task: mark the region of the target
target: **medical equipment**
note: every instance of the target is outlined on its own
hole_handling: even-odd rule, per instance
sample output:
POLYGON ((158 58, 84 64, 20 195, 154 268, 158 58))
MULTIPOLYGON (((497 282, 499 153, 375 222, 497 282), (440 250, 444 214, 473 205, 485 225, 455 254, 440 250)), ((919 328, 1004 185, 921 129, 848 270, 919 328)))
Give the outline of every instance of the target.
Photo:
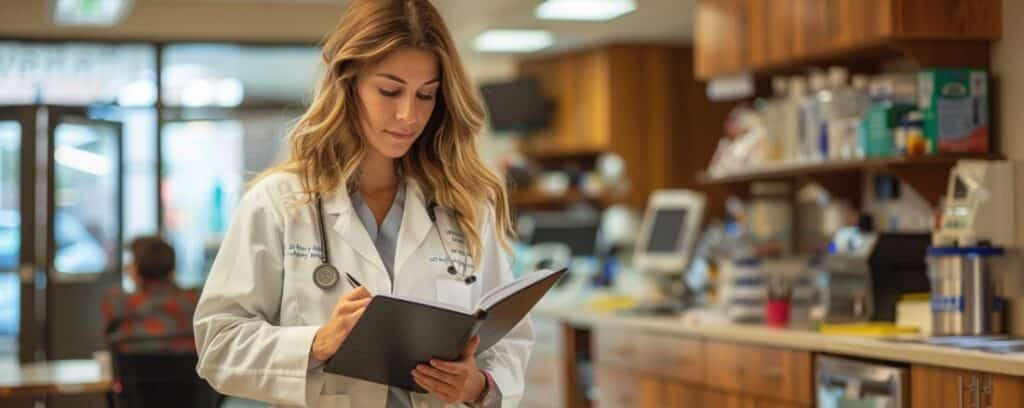
MULTIPOLYGON (((317 200, 317 218, 319 234, 320 252, 320 258, 321 264, 314 269, 313 276, 314 283, 322 289, 327 290, 336 285, 340 277, 339 271, 329 261, 325 224, 323 217, 322 197, 318 195, 317 200)), ((427 208, 429 217, 434 226, 443 247, 449 263, 447 272, 469 285, 475 282, 476 278, 472 273, 467 271, 468 262, 463 262, 463 267, 461 273, 457 269, 446 242, 437 225, 436 214, 437 203, 431 201, 427 208)), ((361 286, 351 275, 346 272, 346 277, 349 283, 354 286, 361 286)))
POLYGON ((704 196, 697 192, 682 190, 661 190, 653 192, 650 197, 647 210, 642 222, 633 259, 637 268, 651 274, 679 274, 688 266, 703 213, 705 202, 704 196))
POLYGON ((664 293, 664 299, 654 299, 655 308, 664 310, 666 305, 670 310, 682 309, 684 297, 689 291, 682 279, 689 265, 705 206, 705 197, 700 193, 687 190, 658 190, 651 194, 634 250, 633 262, 636 269, 656 281, 664 293))
POLYGON ((977 245, 986 241, 992 245, 1010 246, 1015 244, 1015 212, 1014 163, 1006 161, 961 160, 951 169, 940 227, 933 235, 933 245, 940 246, 958 245, 963 246, 977 245))

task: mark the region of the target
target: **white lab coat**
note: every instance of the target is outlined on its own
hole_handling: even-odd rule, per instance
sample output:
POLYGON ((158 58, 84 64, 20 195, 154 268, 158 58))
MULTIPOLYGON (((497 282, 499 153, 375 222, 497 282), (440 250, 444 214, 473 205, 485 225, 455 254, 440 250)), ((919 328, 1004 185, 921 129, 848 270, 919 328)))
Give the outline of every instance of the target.
MULTIPOLYGON (((298 205, 294 201, 301 186, 297 175, 279 172, 259 182, 244 195, 210 272, 195 313, 194 328, 199 359, 197 372, 220 392, 283 406, 341 407, 385 407, 387 386, 322 372, 322 368, 309 369, 309 350, 317 328, 324 323, 341 295, 351 289, 343 277, 334 288, 325 291, 314 284, 312 270, 320 264, 314 205, 298 205)), ((469 287, 447 274, 447 256, 426 210, 424 195, 413 179, 407 179, 406 201, 394 261, 394 281, 393 285, 369 236, 358 217, 345 190, 324 198, 323 205, 330 260, 342 273, 349 272, 373 294, 387 293, 446 302, 472 307, 485 292, 512 279, 508 261, 497 243, 493 210, 487 210, 481 224, 482 256, 475 268, 478 281, 469 287)), ((517 407, 524 391, 524 373, 533 340, 529 319, 525 319, 501 341, 478 357, 478 366, 491 373, 503 396, 502 407, 517 407)), ((446 406, 443 401, 431 395, 412 393, 412 402, 418 408, 446 406)), ((445 235, 459 233, 449 212, 438 210, 438 224, 445 235)), ((464 259, 453 252, 464 247, 446 237, 453 259, 464 259)))

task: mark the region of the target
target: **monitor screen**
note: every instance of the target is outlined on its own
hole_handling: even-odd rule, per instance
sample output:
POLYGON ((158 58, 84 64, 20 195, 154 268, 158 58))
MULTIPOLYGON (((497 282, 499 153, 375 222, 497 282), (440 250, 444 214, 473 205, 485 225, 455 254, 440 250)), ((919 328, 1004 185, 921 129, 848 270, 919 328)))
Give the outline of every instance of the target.
POLYGON ((488 109, 488 117, 491 123, 491 127, 496 131, 529 131, 546 127, 550 119, 550 107, 540 88, 539 82, 535 78, 527 77, 504 82, 486 84, 481 87, 481 94, 488 109))
POLYGON ((671 253, 681 251, 684 246, 682 240, 682 233, 686 226, 687 208, 670 208, 657 210, 651 228, 651 235, 646 249, 648 253, 671 253))
POLYGON ((536 244, 552 242, 563 243, 569 246, 573 256, 589 256, 595 254, 596 239, 598 231, 598 224, 590 225, 560 226, 537 226, 533 232, 529 241, 530 244, 536 244))
POLYGON ((952 193, 953 198, 957 200, 961 200, 967 198, 967 185, 960 176, 954 176, 953 195, 952 193))
POLYGON ((538 211, 521 214, 520 221, 525 221, 529 228, 521 229, 522 237, 527 244, 560 243, 566 244, 570 248, 572 256, 587 256, 594 255, 600 220, 599 214, 561 211, 538 211))

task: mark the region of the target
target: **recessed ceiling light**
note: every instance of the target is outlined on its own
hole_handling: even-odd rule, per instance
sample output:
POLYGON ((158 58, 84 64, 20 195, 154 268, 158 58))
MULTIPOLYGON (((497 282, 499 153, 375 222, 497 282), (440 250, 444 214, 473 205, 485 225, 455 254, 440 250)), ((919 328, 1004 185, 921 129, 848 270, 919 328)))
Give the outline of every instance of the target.
POLYGON ((611 20, 632 12, 637 8, 634 0, 546 0, 535 8, 535 14, 537 18, 551 20, 569 20, 598 21, 611 20))
POLYGON ((489 30, 478 35, 474 40, 473 45, 476 50, 482 52, 499 52, 522 53, 537 51, 551 46, 554 42, 554 37, 549 31, 543 30, 489 30))
POLYGON ((134 0, 52 0, 53 21, 59 25, 113 26, 119 22, 128 12, 134 0))

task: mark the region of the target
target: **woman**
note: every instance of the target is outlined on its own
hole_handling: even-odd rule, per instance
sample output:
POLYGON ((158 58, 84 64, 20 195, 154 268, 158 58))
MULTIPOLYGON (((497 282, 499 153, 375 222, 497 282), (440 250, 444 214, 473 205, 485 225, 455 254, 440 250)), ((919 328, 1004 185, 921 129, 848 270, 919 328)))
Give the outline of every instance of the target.
POLYGON ((484 111, 464 70, 444 22, 427 0, 353 0, 322 47, 326 70, 311 105, 290 134, 291 159, 259 176, 242 200, 209 275, 194 318, 200 375, 223 393, 285 405, 383 407, 432 407, 461 403, 479 406, 516 406, 524 391, 523 373, 533 338, 527 319, 500 342, 475 358, 476 339, 471 340, 458 361, 432 361, 413 370, 414 380, 430 394, 414 393, 352 378, 322 373, 323 362, 337 351, 374 293, 389 293, 473 307, 483 293, 512 279, 505 255, 511 233, 507 196, 502 181, 483 165, 475 144, 484 111), (342 276, 312 272, 327 262, 336 268, 342 276), (345 280, 346 273, 363 286, 345 280))

